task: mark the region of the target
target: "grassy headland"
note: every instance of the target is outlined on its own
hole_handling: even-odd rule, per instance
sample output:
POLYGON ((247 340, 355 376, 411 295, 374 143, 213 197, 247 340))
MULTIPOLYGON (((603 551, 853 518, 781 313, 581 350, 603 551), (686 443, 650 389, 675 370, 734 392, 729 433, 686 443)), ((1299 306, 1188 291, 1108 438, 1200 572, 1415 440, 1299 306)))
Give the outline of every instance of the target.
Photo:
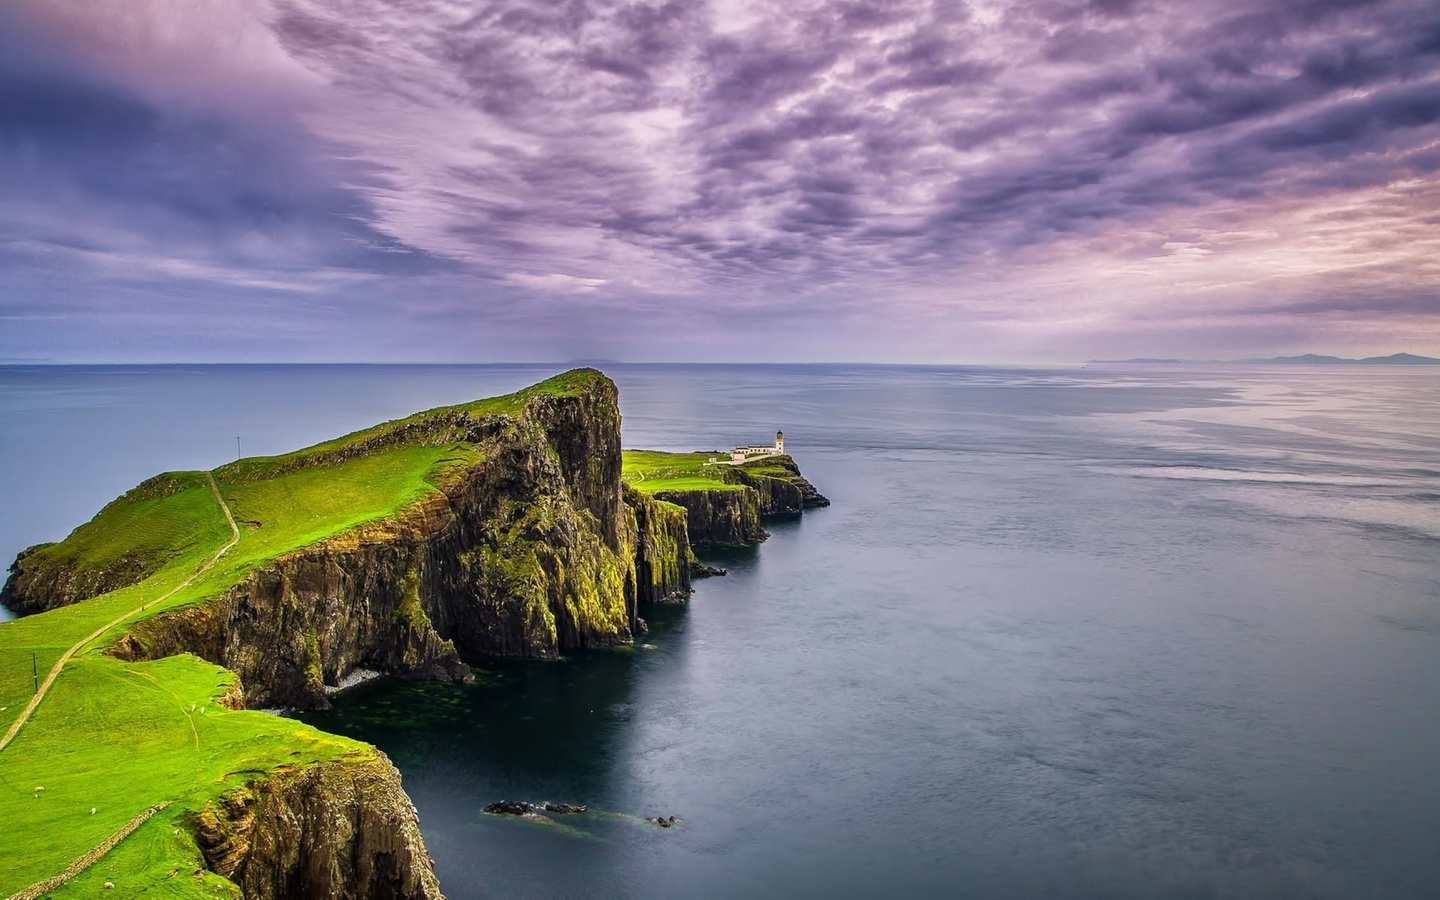
MULTIPOLYGON (((0 756, 0 897, 58 874, 148 809, 169 804, 53 896, 89 894, 114 881, 114 895, 236 896, 239 887, 209 870, 196 838, 229 793, 253 781, 315 771, 318 764, 375 763, 375 749, 287 719, 238 708, 235 673, 175 648, 195 649, 252 679, 223 641, 144 644, 176 622, 210 623, 251 653, 315 692, 371 658, 373 643, 336 662, 359 634, 398 636, 396 671, 441 660, 457 627, 484 627, 516 642, 477 652, 525 653, 532 634, 548 640, 543 648, 603 646, 628 638, 634 602, 668 602, 688 594, 691 531, 711 543, 763 540, 759 515, 826 503, 783 455, 738 465, 705 465, 712 454, 620 451, 614 386, 598 371, 581 368, 507 396, 426 411, 284 455, 243 459, 212 471, 159 474, 117 499, 61 542, 32 548, 17 564, 13 595, 44 611, 0 625, 0 734, 17 721, 44 675, 74 649, 41 703, 0 756), (416 534, 443 544, 443 554, 427 558, 429 597, 450 620, 445 638, 436 631, 417 592, 423 546, 416 534), (431 512, 441 517, 435 531, 415 531, 431 512), (355 626, 326 645, 326 627, 355 626), (464 609, 443 606, 452 595, 472 605, 464 609), (259 623, 273 639, 253 640, 259 623), (270 596, 255 585, 281 585, 270 596), (635 491, 618 491, 617 476, 635 491)), ((259 677, 245 685, 252 704, 265 694, 259 677)))
MULTIPOLYGON (((0 758, 0 897, 56 874, 151 805, 172 802, 94 866, 56 891, 55 896, 90 894, 112 880, 122 895, 207 896, 238 893, 235 886, 207 871, 187 823, 198 810, 255 776, 316 762, 374 756, 369 746, 327 734, 292 720, 220 705, 234 677, 223 669, 188 654, 142 663, 124 662, 102 654, 138 617, 88 643, 65 667, 49 693, 0 758)), ((575 370, 512 395, 419 413, 283 456, 243 459, 212 473, 241 530, 238 542, 214 567, 140 617, 149 617, 216 596, 283 554, 396 514, 437 491, 449 473, 477 459, 476 446, 455 439, 447 424, 458 415, 517 414, 535 394, 567 395, 604 376, 592 370, 575 370)), ((0 625, 0 732, 9 727, 34 693, 33 668, 42 676, 69 647, 106 623, 155 599, 190 577, 231 539, 229 526, 202 472, 159 475, 116 500, 64 540, 33 552, 76 573, 119 572, 128 584, 95 597, 0 625)))

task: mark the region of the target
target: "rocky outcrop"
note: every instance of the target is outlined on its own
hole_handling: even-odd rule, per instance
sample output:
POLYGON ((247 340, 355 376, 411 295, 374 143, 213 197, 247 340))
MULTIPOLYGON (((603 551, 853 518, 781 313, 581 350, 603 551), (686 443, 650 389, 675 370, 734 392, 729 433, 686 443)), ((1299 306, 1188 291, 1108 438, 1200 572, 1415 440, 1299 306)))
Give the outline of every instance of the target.
POLYGON ((722 468, 722 473, 729 483, 744 485, 755 489, 760 495, 761 516, 801 513, 805 509, 830 506, 830 502, 804 477, 791 457, 786 454, 762 458, 754 463, 722 468))
POLYGON ((745 546, 763 541, 769 536, 759 524, 762 513, 761 496, 753 487, 743 486, 738 488, 699 489, 678 491, 657 491, 653 496, 657 499, 682 507, 686 513, 689 538, 693 546, 745 546))
POLYGON ((28 615, 77 602, 134 582, 136 576, 127 572, 118 572, 108 569, 97 571, 49 565, 44 553, 56 544, 46 543, 33 546, 21 552, 10 565, 6 582, 0 589, 0 603, 18 615, 28 615))
MULTIPOLYGON (((360 668, 404 678, 464 680, 471 674, 461 658, 483 655, 553 657, 577 649, 626 644, 641 627, 638 605, 683 601, 691 592, 691 577, 710 571, 694 560, 691 545, 748 545, 766 539, 760 518, 827 503, 785 455, 718 470, 731 487, 650 495, 622 486, 618 397, 613 383, 594 370, 568 373, 565 390, 533 390, 482 413, 458 406, 415 416, 283 458, 239 461, 220 470, 222 485, 271 476, 303 465, 323 467, 404 445, 465 446, 472 462, 447 470, 435 492, 399 513, 282 555, 250 571, 223 595, 139 621, 107 652, 126 660, 148 660, 188 651, 237 673, 246 707, 326 708, 328 692, 360 668)), ((48 608, 62 599, 43 585, 65 584, 69 571, 56 552, 22 557, 8 590, 23 600, 16 608, 48 608)), ((195 472, 154 478, 126 497, 187 489, 195 472)), ((66 587, 64 600, 85 591, 66 587)))
POLYGON ((274 771, 226 794, 193 816, 192 830, 209 869, 237 884, 247 898, 442 898, 431 860, 423 845, 415 808, 403 791, 399 773, 378 750, 373 755, 274 771))
POLYGON ((625 503, 635 516, 637 536, 635 566, 636 598, 638 602, 655 604, 683 602, 690 597, 692 573, 699 569, 709 570, 694 559, 687 527, 686 509, 627 487, 624 494, 625 503))
POLYGON ((137 622, 107 653, 129 660, 157 659, 188 651, 237 673, 246 705, 252 708, 325 708, 330 704, 324 687, 336 685, 356 668, 372 669, 403 678, 431 680, 466 680, 470 675, 453 642, 439 637, 419 601, 414 531, 393 542, 353 535, 354 547, 322 545, 289 555, 251 573, 243 582, 216 599, 137 622))
POLYGON ((786 455, 762 457, 752 463, 735 466, 716 466, 715 470, 731 488, 721 488, 655 492, 655 498, 681 506, 686 510, 690 542, 695 546, 740 546, 758 543, 769 537, 760 524, 764 516, 797 514, 808 508, 828 506, 830 501, 818 492, 801 474, 793 459, 786 455))

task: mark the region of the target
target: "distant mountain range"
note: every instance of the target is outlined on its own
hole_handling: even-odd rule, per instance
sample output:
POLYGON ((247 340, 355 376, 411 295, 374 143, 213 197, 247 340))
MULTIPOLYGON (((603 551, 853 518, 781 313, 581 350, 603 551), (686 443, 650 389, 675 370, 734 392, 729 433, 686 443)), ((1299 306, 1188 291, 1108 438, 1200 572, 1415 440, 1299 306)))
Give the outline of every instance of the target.
POLYGON ((1115 360, 1091 360, 1092 363, 1125 364, 1233 364, 1270 365, 1440 365, 1440 359, 1407 353, 1397 353, 1386 356, 1355 359, 1313 354, 1264 358, 1250 358, 1234 360, 1188 360, 1163 358, 1138 358, 1115 360))

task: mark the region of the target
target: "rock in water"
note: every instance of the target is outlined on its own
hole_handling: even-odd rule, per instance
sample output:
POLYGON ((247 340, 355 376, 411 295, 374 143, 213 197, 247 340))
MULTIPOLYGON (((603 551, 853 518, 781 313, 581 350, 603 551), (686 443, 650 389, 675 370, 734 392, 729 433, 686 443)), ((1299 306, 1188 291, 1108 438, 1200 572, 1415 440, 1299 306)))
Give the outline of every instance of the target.
POLYGON ((561 803, 553 803, 547 802, 542 806, 546 811, 561 814, 574 814, 583 813, 588 811, 588 806, 584 805, 573 805, 561 803))
POLYGON ((519 816, 534 812, 537 808, 534 804, 524 801, 502 800, 487 805, 482 811, 488 814, 515 815, 519 816))

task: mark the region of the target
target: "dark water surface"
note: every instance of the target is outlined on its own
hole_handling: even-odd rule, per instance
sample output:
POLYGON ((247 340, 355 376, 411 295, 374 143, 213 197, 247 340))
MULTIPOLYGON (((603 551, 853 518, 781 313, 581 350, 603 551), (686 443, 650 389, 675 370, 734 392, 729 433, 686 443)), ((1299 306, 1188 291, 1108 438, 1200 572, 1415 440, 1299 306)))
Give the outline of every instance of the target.
MULTIPOLYGON (((759 441, 781 427, 801 468, 836 505, 769 526, 775 537, 757 549, 710 556, 731 574, 702 582, 689 607, 652 611, 647 647, 544 664, 479 662, 485 676, 474 686, 370 684, 307 721, 377 743, 402 770, 448 897, 1435 897, 1440 877, 1440 370, 1124 368, 1061 371, 839 367, 617 367, 627 445, 688 451, 759 441), (482 816, 479 808, 499 798, 589 803, 592 813, 547 824, 482 816), (660 813, 685 820, 667 831, 639 820, 660 813)), ((0 553, 61 535, 112 497, 158 469, 212 466, 233 456, 236 433, 249 453, 278 452, 421 408, 506 391, 552 373, 552 367, 197 367, 111 370, 0 369, 0 553)))

